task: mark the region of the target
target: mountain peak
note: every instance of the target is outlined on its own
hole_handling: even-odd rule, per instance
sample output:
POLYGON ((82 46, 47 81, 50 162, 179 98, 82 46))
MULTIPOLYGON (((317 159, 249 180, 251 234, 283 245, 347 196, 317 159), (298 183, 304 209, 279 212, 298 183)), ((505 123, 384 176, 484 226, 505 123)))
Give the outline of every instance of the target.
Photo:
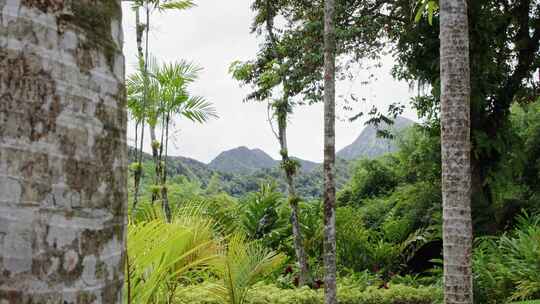
POLYGON ((277 163, 272 157, 260 149, 250 149, 244 146, 240 146, 220 153, 215 159, 210 162, 209 167, 214 170, 229 173, 251 173, 259 169, 274 167, 277 163))
POLYGON ((338 151, 336 155, 341 158, 348 160, 351 160, 363 157, 372 158, 379 156, 386 153, 392 152, 397 150, 397 146, 394 140, 377 136, 377 130, 388 130, 394 132, 398 132, 413 125, 415 121, 400 116, 395 119, 393 124, 389 125, 385 123, 381 123, 378 127, 371 125, 367 125, 353 143, 338 151))

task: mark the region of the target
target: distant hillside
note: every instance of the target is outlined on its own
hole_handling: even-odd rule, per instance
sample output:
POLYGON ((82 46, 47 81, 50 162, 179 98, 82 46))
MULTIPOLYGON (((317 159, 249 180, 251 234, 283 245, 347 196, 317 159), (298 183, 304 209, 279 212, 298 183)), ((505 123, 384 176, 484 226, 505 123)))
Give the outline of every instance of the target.
MULTIPOLYGON (((215 159, 211 161, 208 167, 213 170, 223 173, 236 174, 251 174, 259 171, 257 170, 274 168, 279 166, 280 161, 274 159, 265 152, 259 149, 250 149, 243 146, 237 148, 225 151, 219 154, 215 159)), ((315 162, 299 159, 301 158, 292 157, 301 163, 301 171, 305 172, 309 172, 315 169, 315 168, 321 164, 315 162)))
MULTIPOLYGON (((210 179, 214 172, 206 164, 191 158, 179 156, 172 156, 167 158, 168 164, 168 175, 173 176, 182 175, 186 177, 191 180, 195 180, 200 181, 202 185, 206 185, 210 179)), ((128 147, 128 159, 130 163, 135 161, 135 149, 132 147, 128 147)), ((152 162, 152 156, 149 154, 143 152, 143 162, 152 162)))
MULTIPOLYGON (((276 182, 280 190, 285 193, 287 187, 285 181, 283 172, 278 166, 267 168, 257 170, 249 174, 230 174, 224 173, 220 175, 222 182, 222 190, 233 196, 239 197, 248 192, 258 191, 261 183, 276 182)), ((304 199, 321 199, 323 192, 323 169, 321 164, 318 164, 309 171, 302 170, 295 178, 296 192, 304 199)), ((343 159, 337 159, 336 164, 336 185, 338 190, 342 189, 351 176, 352 161, 348 161, 343 159)))
MULTIPOLYGON (((351 160, 357 159, 362 157, 373 158, 380 156, 386 153, 397 151, 397 146, 394 140, 380 137, 377 136, 377 127, 368 124, 353 143, 338 151, 336 155, 340 158, 351 160)), ((397 117, 393 125, 380 124, 379 129, 382 130, 388 130, 395 133, 405 129, 413 125, 413 121, 403 117, 397 117)))
POLYGON ((271 168, 277 165, 277 161, 260 149, 251 149, 244 146, 222 152, 215 159, 210 162, 209 167, 213 170, 226 173, 232 173, 247 174, 252 173, 260 169, 271 168))
POLYGON ((296 157, 293 157, 291 158, 297 160, 300 164, 301 165, 301 169, 299 169, 303 172, 307 172, 308 173, 312 171, 322 164, 319 163, 301 159, 296 157))

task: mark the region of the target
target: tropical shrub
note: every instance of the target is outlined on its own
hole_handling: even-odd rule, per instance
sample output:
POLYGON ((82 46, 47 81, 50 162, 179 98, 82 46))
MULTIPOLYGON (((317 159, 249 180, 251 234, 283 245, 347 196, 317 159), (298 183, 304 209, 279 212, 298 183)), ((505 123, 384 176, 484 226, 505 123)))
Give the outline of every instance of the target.
POLYGON ((215 262, 213 266, 213 271, 220 279, 219 283, 210 285, 209 289, 221 303, 232 304, 242 304, 246 303, 248 293, 254 284, 278 268, 283 263, 285 256, 269 250, 265 248, 258 242, 248 242, 245 237, 239 234, 235 234, 228 240, 228 244, 226 250, 215 262))
POLYGON ((128 227, 127 245, 125 298, 128 303, 170 303, 173 298, 178 287, 201 276, 206 268, 213 262, 218 259, 219 243, 215 238, 213 222, 200 216, 195 212, 184 211, 180 214, 176 214, 171 223, 166 222, 163 216, 156 216, 152 213, 148 213, 148 219, 144 221, 131 222, 128 227))
POLYGON ((532 217, 525 215, 519 217, 517 228, 513 231, 504 234, 499 238, 485 238, 481 239, 475 251, 474 260, 476 298, 478 303, 504 303, 509 300, 527 300, 540 298, 540 216, 532 217))
MULTIPOLYGON (((442 293, 440 289, 432 287, 425 287, 417 288, 400 285, 392 285, 388 289, 375 287, 360 288, 346 287, 340 285, 338 291, 338 304, 432 304, 441 303, 442 297, 442 293)), ((324 297, 322 289, 313 290, 306 287, 295 289, 281 289, 273 285, 258 284, 248 293, 245 304, 324 304, 324 297)), ((206 290, 209 288, 203 284, 191 286, 181 290, 178 294, 179 303, 202 304, 225 304, 206 290)))

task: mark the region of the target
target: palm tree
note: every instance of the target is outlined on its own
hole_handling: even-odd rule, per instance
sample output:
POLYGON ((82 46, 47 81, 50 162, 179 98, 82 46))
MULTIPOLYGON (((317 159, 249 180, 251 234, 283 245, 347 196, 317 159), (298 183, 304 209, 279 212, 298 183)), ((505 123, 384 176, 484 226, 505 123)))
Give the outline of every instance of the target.
POLYGON ((325 299, 325 304, 337 304, 336 269, 336 238, 335 207, 336 203, 335 174, 335 72, 336 50, 335 16, 335 0, 325 0, 324 25, 324 166, 324 255, 325 275, 324 279, 325 299))
MULTIPOLYGON (((192 0, 123 0, 123 1, 132 3, 132 8, 135 12, 136 39, 139 62, 144 81, 148 81, 149 43, 150 17, 153 10, 157 10, 160 12, 171 10, 184 10, 196 6, 192 0), (146 23, 140 22, 140 11, 141 7, 145 9, 146 23), (142 45, 143 35, 143 31, 145 35, 145 49, 144 54, 142 45)), ((136 135, 135 145, 137 150, 137 145, 139 145, 139 152, 136 156, 137 161, 134 170, 135 193, 134 194, 134 206, 138 204, 140 183, 142 172, 142 154, 144 139, 146 118, 143 116, 147 113, 143 111, 141 119, 136 121, 135 132, 138 136, 138 129, 141 124, 140 146, 136 135)), ((157 165, 157 144, 155 128, 150 125, 150 131, 152 154, 155 162, 157 165)), ((149 83, 144 83, 142 98, 142 108, 146 108, 147 101, 149 97, 148 87, 149 83)))
POLYGON ((167 185, 167 166, 169 135, 169 129, 173 115, 179 115, 194 122, 203 123, 214 117, 217 117, 214 107, 202 97, 198 96, 190 96, 188 89, 188 85, 194 82, 197 78, 201 68, 191 63, 183 61, 177 63, 167 64, 160 68, 154 76, 159 84, 159 98, 161 107, 160 111, 162 120, 162 132, 158 162, 160 174, 161 196, 162 203, 167 219, 171 220, 171 213, 168 198, 167 185), (165 155, 163 155, 163 149, 165 149, 165 155))
POLYGON ((445 0, 440 2, 440 33, 441 47, 440 51, 441 85, 441 130, 442 164, 443 222, 444 282, 445 303, 473 303, 472 274, 471 260, 472 252, 471 185, 471 174, 470 159, 471 155, 470 134, 470 88, 469 47, 467 7, 467 0, 445 0))
POLYGON ((121 2, 117 0, 104 2, 86 1, 11 1, 1 4, 4 20, 10 20, 0 24, 0 93, 0 118, 0 236, 0 303, 76 303, 91 301, 106 303, 122 303, 121 293, 123 282, 124 228, 127 197, 126 176, 127 168, 126 121, 124 90, 124 59, 122 53, 121 2))
MULTIPOLYGON (((188 88, 198 77, 201 68, 191 63, 184 61, 177 62, 160 66, 154 57, 150 57, 148 66, 148 79, 146 79, 142 66, 137 73, 129 77, 128 82, 129 105, 131 112, 139 118, 144 117, 150 128, 154 130, 161 124, 161 139, 156 141, 152 144, 156 149, 155 157, 156 177, 155 183, 160 186, 160 193, 163 207, 166 212, 167 218, 171 219, 166 186, 167 176, 166 172, 169 136, 169 128, 173 118, 178 115, 198 123, 203 123, 217 116, 214 107, 202 97, 196 96, 190 96, 188 88), (145 91, 147 98, 144 102, 145 91)), ((157 193, 152 199, 157 199, 157 193)))
MULTIPOLYGON (((152 143, 152 154, 155 165, 156 179, 159 179, 160 174, 158 156, 158 147, 159 143, 156 139, 155 130, 158 123, 158 116, 159 104, 158 97, 159 91, 159 86, 156 80, 152 77, 159 69, 156 58, 151 56, 145 62, 142 58, 139 62, 139 68, 137 73, 129 76, 126 82, 128 99, 128 109, 136 123, 136 133, 137 135, 138 125, 141 125, 141 132, 139 153, 142 153, 142 144, 144 141, 144 134, 145 124, 148 124, 150 131, 152 143)), ((134 186, 133 209, 135 209, 138 204, 140 188, 140 183, 142 176, 142 155, 136 155, 136 162, 134 168, 134 186)), ((156 200, 155 195, 152 200, 156 200)))

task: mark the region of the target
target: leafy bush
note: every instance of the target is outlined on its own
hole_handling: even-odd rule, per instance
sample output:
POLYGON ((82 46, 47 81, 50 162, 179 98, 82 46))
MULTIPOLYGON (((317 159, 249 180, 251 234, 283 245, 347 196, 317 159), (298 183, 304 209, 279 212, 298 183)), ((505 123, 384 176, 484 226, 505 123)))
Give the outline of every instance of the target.
POLYGON ((162 215, 153 219, 151 213, 148 220, 130 224, 128 228, 126 270, 127 275, 125 292, 128 303, 166 303, 175 293, 176 288, 190 279, 199 277, 204 273, 203 269, 209 266, 218 256, 219 243, 214 238, 213 222, 198 216, 195 212, 191 213, 186 212, 175 217, 171 223, 167 223, 162 215))
POLYGON ((339 196, 338 201, 343 204, 360 205, 364 199, 382 195, 394 189, 398 183, 398 178, 391 168, 390 163, 391 158, 371 159, 361 159, 356 165, 353 176, 345 190, 339 196))
MULTIPOLYGON (((339 286, 338 295, 338 304, 431 304, 440 303, 442 298, 441 290, 433 287, 414 288, 401 285, 392 285, 388 289, 373 287, 369 287, 365 289, 359 288, 339 286)), ((268 285, 258 284, 247 296, 247 304, 324 304, 324 297, 322 289, 312 290, 306 287, 295 289, 281 289, 273 285, 268 285)), ((202 304, 224 304, 211 294, 207 292, 208 286, 204 285, 188 286, 181 290, 178 294, 179 303, 202 304)))
POLYGON ((503 234, 499 239, 493 238, 485 238, 480 241, 476 248, 473 261, 475 277, 476 298, 478 303, 504 303, 508 300, 521 300, 536 299, 540 297, 540 216, 533 217, 521 216, 518 220, 518 227, 512 232, 503 234))
POLYGON ((210 290, 216 298, 227 304, 245 304, 249 292, 254 284, 275 270, 283 263, 285 256, 269 250, 265 248, 258 242, 248 242, 243 235, 236 234, 229 239, 227 249, 216 261, 213 266, 213 271, 220 279, 219 283, 210 285, 210 290))

